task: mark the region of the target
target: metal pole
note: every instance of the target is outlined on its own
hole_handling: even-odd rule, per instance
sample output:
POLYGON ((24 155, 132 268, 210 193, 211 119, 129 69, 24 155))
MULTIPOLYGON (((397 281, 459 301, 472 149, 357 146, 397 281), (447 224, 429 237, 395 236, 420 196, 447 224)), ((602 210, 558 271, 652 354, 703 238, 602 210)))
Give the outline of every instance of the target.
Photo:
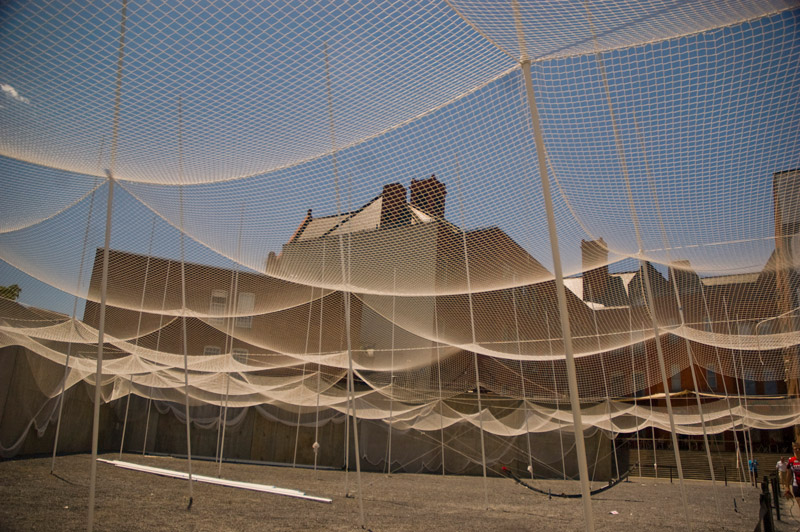
MULTIPOLYGON (((718 515, 722 516, 720 507, 715 475, 707 431, 704 413, 700 399, 698 383, 696 375, 694 358, 689 340, 684 337, 685 347, 687 353, 693 385, 695 392, 695 396, 703 434, 703 438, 706 455, 712 483, 712 492, 715 502, 718 515)), ((678 307, 681 326, 685 325, 685 317, 682 302, 677 283, 677 271, 673 266, 672 271, 672 284, 678 307)))
MULTIPOLYGON (((159 326, 156 338, 156 344, 155 349, 157 353, 160 349, 160 343, 164 316, 163 312, 165 307, 171 266, 172 262, 168 260, 167 266, 164 289, 162 297, 161 313, 159 315, 159 326)), ((146 415, 145 431, 143 444, 142 455, 146 454, 147 441, 149 426, 151 407, 153 401, 152 397, 149 397, 146 415)), ((150 385, 150 394, 151 396, 154 388, 150 385)))
POLYGON ((391 349, 390 376, 390 412, 388 432, 388 447, 387 470, 387 475, 391 477, 392 451, 392 438, 393 416, 394 388, 395 379, 394 372, 395 338, 396 300, 396 268, 393 269, 393 275, 392 317, 391 349))
POLYGON ((440 424, 441 458, 442 464, 442 475, 445 476, 445 446, 444 442, 443 411, 444 404, 442 391, 441 376, 440 346, 438 316, 438 309, 437 296, 434 294, 434 319, 436 346, 438 386, 439 396, 440 424))
POLYGON ((588 467, 587 463, 576 371, 563 276, 553 205, 547 169, 544 139, 533 87, 531 73, 531 61, 527 54, 519 7, 517 0, 512 0, 512 4, 520 47, 522 54, 520 60, 534 135, 540 176, 546 211, 553 262, 556 289, 565 354, 571 408, 572 412, 584 514, 587 532, 595 530, 591 504, 588 467))
MULTIPOLYGON (((482 467, 485 507, 489 506, 488 496, 487 473, 484 432, 483 425, 483 417, 482 400, 480 386, 479 366, 477 353, 473 352, 476 386, 479 425, 481 448, 482 467)), ((473 300, 471 285, 471 278, 470 274, 468 249, 465 230, 462 226, 462 236, 463 250, 465 262, 465 270, 470 319, 471 343, 475 345, 476 341, 473 300)), ((456 157, 457 171, 457 178, 459 193, 461 197, 460 163, 456 157)), ((462 224, 464 223, 463 210, 463 206, 460 201, 462 224)))
MULTIPOLYGON (((322 339, 323 321, 324 299, 325 296, 323 287, 320 291, 320 311, 318 337, 318 348, 317 357, 318 361, 317 368, 317 390, 316 399, 315 430, 314 441, 312 448, 314 455, 314 471, 317 472, 318 458, 320 447, 318 440, 320 399, 321 389, 321 365, 319 362, 322 352, 322 339)), ((321 275, 324 279, 325 269, 325 264, 326 246, 323 242, 322 262, 321 267, 321 275)))
MULTIPOLYGON (((554 391, 556 402, 556 408, 557 412, 560 412, 560 406, 559 393, 557 383, 557 377, 556 373, 553 353, 552 338, 549 320, 549 313, 545 307, 545 321, 547 330, 548 346, 549 354, 551 358, 551 368, 553 376, 554 387, 554 391)), ((566 471, 566 464, 563 439, 563 432, 561 428, 561 422, 559 419, 559 428, 558 432, 559 436, 560 451, 562 466, 562 476, 563 480, 567 480, 566 471)))
POLYGON ((193 486, 191 458, 191 435, 190 431, 191 419, 189 408, 188 352, 188 346, 186 318, 186 288, 185 265, 185 245, 183 187, 183 157, 182 112, 182 96, 179 96, 179 126, 178 130, 179 150, 179 201, 180 235, 181 277, 182 319, 182 341, 184 365, 185 410, 186 424, 186 434, 188 469, 189 501, 187 509, 191 509, 193 501, 193 486))
POLYGON ((114 181, 110 170, 108 176, 108 183, 109 189, 106 222, 101 283, 101 297, 98 330, 98 341, 97 360, 95 380, 92 438, 92 454, 90 476, 90 485, 88 507, 88 516, 87 531, 92 532, 94 524, 97 458, 99 430, 99 416, 101 396, 101 388, 105 319, 109 262, 109 254, 112 218, 113 194, 113 187, 114 181))
MULTIPOLYGON (((83 245, 76 289, 76 295, 74 299, 72 315, 72 319, 70 327, 72 333, 76 332, 74 324, 77 310, 78 300, 82 278, 89 232, 91 224, 96 188, 91 192, 91 196, 83 245)), ((54 470, 62 418, 64 399, 65 401, 66 383, 68 378, 70 361, 73 342, 69 341, 65 363, 64 376, 61 385, 58 416, 56 427, 51 465, 51 474, 54 470)))
MULTIPOLYGON (((528 467, 532 480, 533 478, 532 453, 529 426, 525 380, 523 369, 521 347, 521 343, 519 331, 518 315, 516 297, 516 286, 512 287, 512 299, 516 338, 517 349, 517 353, 520 357, 519 361, 520 375, 522 390, 522 398, 525 420, 525 426, 528 454, 528 467)), ((516 281, 515 276, 512 284, 516 285, 516 281)), ((562 452, 562 463, 563 461, 563 450, 562 452)))
MULTIPOLYGON (((612 101, 610 88, 601 53, 596 52, 596 57, 604 88, 615 141, 626 189, 639 251, 639 259, 644 278, 646 293, 646 299, 649 303, 649 312, 651 319, 665 394, 665 399, 670 423, 673 446, 680 484, 682 502, 688 530, 692 529, 678 445, 677 436, 669 391, 664 359, 654 307, 655 300, 653 296, 648 267, 643 258, 643 244, 628 171, 627 163, 612 101)), ((596 48, 597 48, 597 41, 590 10, 586 1, 587 18, 596 48)))
MULTIPOLYGON (((350 242, 348 233, 348 257, 347 268, 345 264, 345 256, 342 233, 339 233, 339 247, 342 282, 347 289, 344 293, 344 302, 346 337, 348 357, 348 370, 347 377, 349 393, 348 398, 352 407, 353 425, 353 437, 354 441, 358 488, 359 518, 359 525, 363 527, 365 523, 363 508, 363 492, 361 480, 360 455, 358 436, 357 415, 355 400, 353 363, 352 356, 351 324, 350 307, 351 300, 350 283, 350 242)), ((325 42, 324 49, 328 109, 330 130, 337 203, 337 210, 341 215, 341 209, 339 189, 339 181, 334 119, 331 81, 328 46, 325 42)), ((350 432, 348 427, 347 433, 348 437, 350 432)), ((349 459, 349 449, 346 455, 349 459)), ((345 419, 349 420, 349 416, 345 419)))
MULTIPOLYGON (((156 217, 154 214, 150 241, 144 276, 142 294, 140 301, 140 308, 137 325, 136 339, 134 343, 134 348, 138 348, 138 344, 141 332, 141 326, 147 286, 150 265, 152 253, 152 247, 156 222, 156 217)), ((133 380, 133 375, 131 375, 129 381, 129 391, 127 397, 125 413, 120 445, 119 459, 122 460, 123 451, 127 425, 129 412, 133 380)))
MULTIPOLYGON (((312 316, 314 292, 314 288, 312 285, 309 303, 309 310, 307 322, 307 328, 304 351, 304 361, 302 373, 302 383, 305 388, 305 381, 307 365, 307 360, 310 337, 311 318, 312 316)), ((296 467, 298 446, 299 446, 299 440, 300 426, 302 407, 298 405, 298 412, 293 459, 293 463, 292 468, 296 467)))
POLYGON ((110 168, 107 172, 109 190, 108 197, 101 283, 101 301, 98 328, 98 343, 92 437, 92 455, 90 475, 90 489, 88 505, 88 517, 87 528, 88 532, 93 532, 95 501, 97 456, 99 428, 100 391, 102 370, 105 318, 110 242, 112 220, 114 181, 113 173, 115 168, 118 144, 118 137, 123 63, 126 25, 127 17, 127 0, 123 0, 121 15, 120 35, 116 76, 115 99, 112 129, 112 144, 110 156, 110 168))

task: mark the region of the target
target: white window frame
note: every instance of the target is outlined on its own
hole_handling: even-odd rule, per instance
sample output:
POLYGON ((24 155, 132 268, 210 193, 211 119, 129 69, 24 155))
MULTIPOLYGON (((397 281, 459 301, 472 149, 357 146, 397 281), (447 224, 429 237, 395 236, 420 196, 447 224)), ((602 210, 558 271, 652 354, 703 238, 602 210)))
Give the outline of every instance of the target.
POLYGON ((237 308, 235 326, 239 328, 252 328, 252 323, 255 299, 255 294, 251 292, 239 292, 237 298, 237 308))
POLYGON ((232 356, 235 361, 245 364, 247 363, 247 359, 249 355, 249 350, 242 348, 232 348, 232 356))
POLYGON ((211 293, 209 305, 209 314, 210 316, 208 322, 214 325, 222 325, 224 322, 224 316, 227 312, 228 298, 228 291, 224 289, 213 289, 211 293), (216 300, 221 298, 221 301, 216 300))

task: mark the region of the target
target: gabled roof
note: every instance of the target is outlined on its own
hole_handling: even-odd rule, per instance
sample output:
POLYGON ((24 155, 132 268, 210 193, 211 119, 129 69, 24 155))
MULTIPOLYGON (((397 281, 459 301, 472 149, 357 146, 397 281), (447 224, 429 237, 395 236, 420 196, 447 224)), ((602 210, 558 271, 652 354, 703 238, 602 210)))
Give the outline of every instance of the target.
MULTIPOLYGON (((303 221, 289 242, 295 242, 306 241, 330 235, 347 234, 373 230, 380 228, 381 222, 381 214, 383 207, 383 195, 379 195, 358 210, 348 213, 317 218, 312 218, 310 213, 303 221)), ((410 225, 415 225, 433 222, 437 219, 421 209, 405 202, 404 206, 410 214, 410 225)))
MULTIPOLYGON (((585 277, 581 276, 569 277, 564 278, 565 287, 573 293, 577 297, 583 301, 588 307, 594 310, 600 310, 610 308, 621 308, 628 305, 618 306, 609 306, 596 302, 584 299, 584 293, 583 286, 585 277)), ((620 273, 610 273, 608 277, 619 278, 624 288, 626 296, 630 295, 629 290, 630 284, 636 275, 636 272, 624 272, 620 273)))

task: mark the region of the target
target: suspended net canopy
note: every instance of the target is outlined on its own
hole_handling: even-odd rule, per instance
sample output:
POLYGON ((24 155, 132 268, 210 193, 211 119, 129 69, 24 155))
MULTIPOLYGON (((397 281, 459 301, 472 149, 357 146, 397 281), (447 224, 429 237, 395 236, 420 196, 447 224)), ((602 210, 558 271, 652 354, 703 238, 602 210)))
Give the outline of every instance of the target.
MULTIPOLYGON (((187 3, 64 2, 9 1, 0 8, 0 174, 4 200, 0 215, 0 284, 21 286, 19 301, 0 300, 0 345, 24 347, 41 399, 27 414, 40 425, 63 388, 95 380, 107 203, 113 178, 102 391, 104 402, 134 394, 168 404, 183 402, 186 356, 190 404, 259 408, 277 419, 314 423, 347 411, 345 376, 352 360, 359 416, 425 432, 468 422, 500 436, 571 428, 564 344, 539 162, 543 153, 553 202, 584 424, 616 432, 669 426, 658 395, 688 389, 706 393, 705 424, 711 433, 738 427, 776 428, 796 424, 800 293, 800 171, 800 11, 794 1, 600 2, 521 1, 504 3, 451 0, 428 2, 235 3, 211 0, 187 3), (524 63, 528 61, 543 146, 536 145, 524 63), (662 348, 669 383, 658 373, 657 340, 662 348), (473 400, 481 390, 488 404, 479 415, 473 400)), ((699 412, 687 406, 677 424, 682 433, 700 434, 699 412)), ((6 434, 1 444, 10 446, 19 434, 6 434)))

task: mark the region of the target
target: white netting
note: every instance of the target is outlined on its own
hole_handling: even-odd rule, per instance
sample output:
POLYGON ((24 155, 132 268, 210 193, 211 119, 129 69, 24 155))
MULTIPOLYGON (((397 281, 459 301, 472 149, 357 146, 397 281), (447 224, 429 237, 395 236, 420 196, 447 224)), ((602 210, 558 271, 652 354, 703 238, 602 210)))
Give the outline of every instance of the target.
MULTIPOLYGON (((501 437, 571 428, 565 355, 531 114, 521 67, 518 29, 525 36, 546 151, 585 423, 613 433, 668 426, 651 315, 659 327, 671 392, 692 389, 708 394, 704 416, 709 433, 744 427, 771 429, 794 425, 797 418, 800 196, 800 46, 797 10, 792 2, 523 2, 517 28, 511 6, 477 2, 244 4, 211 0, 183 5, 130 3, 120 47, 122 2, 10 2, 0 10, 0 169, 5 201, 0 216, 0 286, 20 285, 20 302, 0 300, 0 347, 23 346, 33 369, 41 408, 25 414, 40 428, 60 390, 94 378, 109 169, 115 180, 106 322, 103 400, 111 401, 131 395, 182 403, 186 350, 191 404, 269 408, 274 419, 310 426, 347 413, 346 370, 352 359, 359 417, 389 422, 398 430, 439 431, 464 422, 501 437), (479 386, 488 401, 507 401, 477 413, 474 397, 479 386), (649 300, 640 261, 648 268, 654 294, 649 300)), ((699 411, 683 406, 676 424, 684 434, 701 434, 699 411)), ((20 426, 1 436, 6 450, 18 445, 20 426)))

